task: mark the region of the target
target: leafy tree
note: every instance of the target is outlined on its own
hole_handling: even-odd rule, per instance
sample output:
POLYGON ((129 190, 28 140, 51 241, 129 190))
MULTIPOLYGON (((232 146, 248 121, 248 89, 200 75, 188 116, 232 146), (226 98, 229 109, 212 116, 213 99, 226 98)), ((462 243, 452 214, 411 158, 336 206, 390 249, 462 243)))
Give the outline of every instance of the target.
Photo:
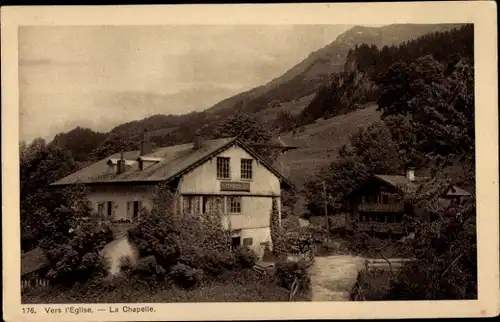
POLYGON ((460 59, 473 60, 473 25, 466 25, 450 31, 431 33, 395 46, 385 46, 380 49, 373 45, 362 44, 349 51, 346 60, 343 73, 333 75, 316 90, 316 96, 300 115, 300 125, 308 124, 320 117, 331 117, 354 110, 366 103, 378 101, 379 105, 385 105, 383 111, 385 115, 394 111, 407 112, 414 93, 418 88, 417 84, 411 84, 416 72, 421 74, 418 78, 425 76, 439 76, 432 68, 442 69, 446 78, 460 59), (424 67, 421 63, 418 71, 414 69, 413 64, 418 58, 432 55, 436 62, 424 67), (382 85, 384 92, 382 93, 378 85, 382 85))
POLYGON ((294 129, 296 125, 296 121, 295 119, 290 112, 285 110, 280 110, 282 111, 279 111, 276 118, 274 122, 274 126, 277 130, 279 132, 286 132, 290 131, 294 129))
POLYGON ((55 136, 53 140, 50 144, 59 146, 64 147, 69 150, 72 154, 75 161, 80 162, 85 161, 89 158, 89 154, 95 149, 103 142, 106 137, 106 134, 97 132, 87 128, 78 127, 66 133, 60 133, 55 136))
POLYGON ((277 204, 274 199, 270 216, 270 230, 272 246, 272 251, 274 258, 281 259, 286 255, 286 249, 284 233, 280 224, 279 217, 278 209, 277 208, 277 204))
POLYGON ((129 231, 129 237, 131 242, 137 246, 140 257, 154 256, 158 264, 165 269, 167 269, 176 264, 180 255, 180 247, 179 232, 175 224, 174 211, 175 196, 167 184, 160 184, 155 190, 153 200, 153 206, 151 211, 143 210, 136 225, 129 231))
POLYGON ((400 61, 394 63, 387 69, 382 77, 378 79, 378 83, 383 89, 382 93, 378 100, 379 109, 383 111, 383 116, 396 112, 403 114, 407 113, 409 109, 408 103, 413 96, 413 91, 410 86, 411 72, 410 68, 407 63, 400 61))
POLYGON ((258 146, 253 148, 257 153, 269 162, 274 163, 278 155, 278 151, 274 148, 271 147, 272 132, 268 128, 265 123, 260 120, 257 116, 241 112, 240 112, 223 120, 216 126, 211 137, 214 138, 239 137, 243 143, 246 143, 250 145, 254 144, 258 144, 258 146))
POLYGON ((415 260, 406 264, 391 282, 391 285, 384 298, 390 300, 418 300, 459 299, 477 299, 477 261, 475 195, 452 203, 445 202, 440 197, 450 189, 451 181, 444 179, 434 179, 415 189, 403 189, 404 200, 424 209, 438 219, 431 221, 424 221, 417 218, 406 218, 406 225, 415 232, 415 238, 407 241, 407 246, 415 257, 415 260))
POLYGON ((167 272, 180 263, 196 269, 202 269, 213 275, 217 275, 228 269, 234 269, 237 264, 237 257, 229 251, 231 246, 230 232, 223 227, 223 218, 217 207, 212 207, 208 214, 184 214, 180 216, 175 210, 178 199, 167 184, 162 183, 155 190, 152 211, 143 210, 137 224, 129 233, 130 240, 137 246, 141 257, 154 256, 156 262, 167 272))
POLYGON ((99 160, 107 157, 111 155, 116 153, 137 150, 139 150, 142 139, 142 134, 138 134, 132 135, 124 133, 113 133, 108 136, 91 154, 90 159, 94 160, 99 160))
POLYGON ((339 157, 328 166, 322 169, 319 174, 305 184, 303 190, 307 203, 309 215, 324 215, 323 181, 325 182, 329 204, 328 207, 329 214, 333 214, 337 211, 342 199, 346 196, 355 188, 374 174, 387 173, 395 173, 402 168, 402 164, 400 156, 392 139, 391 134, 388 129, 382 122, 372 124, 366 128, 360 128, 357 133, 351 136, 349 144, 342 146, 339 150, 339 157))
MULTIPOLYGON (((416 189, 404 189, 402 198, 428 212, 436 219, 432 221, 421 221, 416 218, 407 218, 406 223, 415 233, 415 237, 408 245, 417 259, 406 265, 392 282, 391 287, 386 295, 386 299, 406 300, 411 299, 429 300, 442 299, 468 299, 477 298, 477 259, 475 193, 472 188, 472 195, 457 202, 445 202, 442 197, 454 183, 475 185, 474 168, 475 147, 474 138, 474 74, 472 62, 468 57, 454 58, 454 64, 445 66, 430 56, 422 56, 409 66, 410 72, 406 84, 406 89, 411 95, 402 90, 396 95, 386 95, 380 103, 385 123, 391 128, 392 138, 400 150, 408 159, 417 160, 431 168, 433 173, 433 179, 416 189), (463 176, 447 176, 446 167, 459 164, 463 170, 463 176), (405 106, 401 110, 394 106, 405 106)), ((383 87, 393 82, 397 82, 396 75, 386 73, 383 87)))
POLYGON ((76 282, 85 281, 97 274, 104 274, 107 267, 105 262, 100 253, 106 244, 113 240, 113 234, 107 222, 102 221, 98 214, 92 213, 92 208, 86 196, 86 188, 82 185, 76 185, 59 192, 59 198, 62 202, 53 212, 38 212, 42 237, 39 244, 50 261, 50 269, 46 276, 56 284, 71 285, 76 282))
POLYGON ((214 130, 213 138, 235 137, 238 136, 243 142, 260 143, 267 143, 272 138, 272 134, 263 122, 256 116, 242 112, 240 112, 230 117, 222 120, 214 130))
MULTIPOLYGON (((407 81, 411 95, 411 100, 405 92, 400 95, 382 95, 387 99, 379 102, 379 108, 384 112, 383 116, 386 123, 391 129, 393 138, 397 143, 400 150, 410 159, 419 164, 432 164, 437 172, 454 164, 460 164, 463 170, 462 183, 474 183, 474 138, 474 86, 472 61, 465 59, 459 60, 452 71, 448 76, 444 76, 444 67, 430 56, 420 57, 411 67, 413 76, 407 81), (406 108, 402 110, 394 107, 406 104, 406 108)), ((392 82, 398 82, 390 75, 386 75, 383 85, 392 82)))
POLYGON ((71 173, 76 169, 76 165, 69 151, 61 147, 47 145, 44 139, 38 138, 28 145, 23 142, 20 146, 20 199, 21 231, 22 249, 29 250, 37 245, 40 234, 39 228, 40 218, 40 213, 49 212, 53 212, 59 205, 61 200, 52 195, 49 185, 59 179, 71 173))

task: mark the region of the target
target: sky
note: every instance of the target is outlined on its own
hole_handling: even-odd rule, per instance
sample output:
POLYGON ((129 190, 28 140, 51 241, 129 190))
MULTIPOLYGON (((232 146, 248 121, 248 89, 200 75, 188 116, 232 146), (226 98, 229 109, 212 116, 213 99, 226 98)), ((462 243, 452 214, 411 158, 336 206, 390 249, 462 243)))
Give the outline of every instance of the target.
POLYGON ((56 133, 72 130, 78 125, 101 131, 107 131, 119 124, 157 114, 182 114, 206 109, 230 96, 263 84, 279 76, 315 51, 334 41, 338 35, 352 26, 345 25, 206 25, 172 25, 170 26, 28 26, 19 28, 20 139, 28 141, 40 136, 50 141, 56 133))

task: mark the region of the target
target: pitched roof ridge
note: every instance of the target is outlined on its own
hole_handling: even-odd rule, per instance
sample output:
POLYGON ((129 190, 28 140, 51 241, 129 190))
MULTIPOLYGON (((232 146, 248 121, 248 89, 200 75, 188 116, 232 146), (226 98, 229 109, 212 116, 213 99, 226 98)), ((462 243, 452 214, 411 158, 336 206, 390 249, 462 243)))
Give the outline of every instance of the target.
POLYGON ((289 187, 293 187, 293 185, 282 173, 275 169, 273 165, 266 162, 264 158, 243 142, 237 137, 228 137, 208 140, 206 142, 210 143, 206 149, 193 150, 188 148, 193 143, 164 147, 166 155, 171 155, 171 158, 166 157, 161 161, 141 171, 125 172, 122 175, 114 176, 110 173, 103 173, 99 174, 98 164, 102 164, 103 161, 109 160, 112 156, 103 159, 96 162, 52 183, 52 186, 72 184, 75 180, 90 184, 97 183, 151 182, 156 181, 169 181, 189 171, 222 151, 235 144, 238 145, 249 153, 260 162, 289 187), (173 162, 167 172, 164 168, 173 162), (168 148, 173 148, 173 153, 169 153, 168 148), (175 148, 180 146, 184 147, 180 149, 175 148))

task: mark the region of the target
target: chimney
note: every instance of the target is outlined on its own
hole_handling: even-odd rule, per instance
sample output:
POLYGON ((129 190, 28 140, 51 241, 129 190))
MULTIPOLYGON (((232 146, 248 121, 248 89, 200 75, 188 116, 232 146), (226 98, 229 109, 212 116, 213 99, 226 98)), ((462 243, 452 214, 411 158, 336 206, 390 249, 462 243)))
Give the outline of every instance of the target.
POLYGON ((415 168, 413 167, 408 167, 406 171, 406 178, 411 182, 415 180, 415 168))
POLYGON ((117 175, 118 175, 125 172, 125 161, 123 153, 123 151, 122 150, 120 157, 120 158, 117 163, 117 175))
POLYGON ((194 137, 193 145, 193 149, 197 150, 198 149, 202 148, 204 144, 204 140, 201 134, 197 133, 196 133, 194 137))
POLYGON ((147 130, 144 130, 143 140, 142 141, 140 154, 141 156, 152 153, 152 146, 150 142, 149 141, 147 130))

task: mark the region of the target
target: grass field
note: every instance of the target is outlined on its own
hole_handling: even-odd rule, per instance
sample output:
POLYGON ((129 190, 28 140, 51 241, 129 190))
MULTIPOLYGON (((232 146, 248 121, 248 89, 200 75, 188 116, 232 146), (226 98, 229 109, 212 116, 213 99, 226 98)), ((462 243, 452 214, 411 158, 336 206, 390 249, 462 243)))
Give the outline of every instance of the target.
MULTIPOLYGON (((168 284, 147 282, 134 277, 128 277, 112 284, 107 284, 97 280, 69 288, 54 287, 43 290, 35 290, 22 294, 22 303, 148 303, 191 302, 248 302, 271 301, 289 301, 289 293, 287 289, 277 286, 274 280, 264 280, 252 270, 234 273, 229 272, 215 280, 208 280, 196 287, 189 289, 182 289, 168 284)), ((292 300, 299 301, 306 301, 310 300, 310 295, 305 293, 297 293, 292 300)))
POLYGON ((302 186, 304 182, 322 167, 327 165, 337 157, 337 150, 344 144, 348 143, 350 135, 356 132, 359 127, 366 127, 380 120, 380 112, 376 111, 376 106, 373 105, 366 108, 325 120, 320 118, 314 123, 303 127, 303 130, 298 130, 295 135, 291 132, 282 135, 283 139, 294 144, 300 148, 288 152, 282 156, 285 175, 291 179, 298 187, 302 186))

